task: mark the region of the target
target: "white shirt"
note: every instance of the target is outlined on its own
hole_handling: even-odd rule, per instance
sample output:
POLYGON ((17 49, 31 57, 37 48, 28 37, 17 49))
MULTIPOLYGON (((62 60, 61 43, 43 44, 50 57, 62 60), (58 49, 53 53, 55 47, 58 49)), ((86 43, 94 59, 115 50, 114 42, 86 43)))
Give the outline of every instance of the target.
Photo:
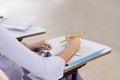
POLYGON ((65 62, 63 59, 57 56, 53 56, 49 57, 48 58, 39 56, 33 52, 28 49, 18 41, 14 38, 11 36, 10 35, 8 31, 1 26, 0 27, 0 52, 3 57, 3 55, 5 56, 17 64, 23 67, 35 75, 39 77, 43 80, 57 80, 63 76, 63 73, 65 62))
POLYGON ((5 56, 0 54, 0 69, 2 69, 9 79, 10 80, 23 80, 23 75, 24 75, 23 71, 20 66, 19 66, 13 62, 5 56))

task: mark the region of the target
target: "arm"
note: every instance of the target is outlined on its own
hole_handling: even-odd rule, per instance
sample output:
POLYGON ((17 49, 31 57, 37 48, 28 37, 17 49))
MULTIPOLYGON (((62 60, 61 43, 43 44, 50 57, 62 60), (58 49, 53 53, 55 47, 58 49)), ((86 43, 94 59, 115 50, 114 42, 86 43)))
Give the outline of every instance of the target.
POLYGON ((63 76, 63 72, 65 63, 64 60, 59 57, 55 56, 47 57, 49 58, 39 56, 32 51, 27 48, 17 40, 11 36, 9 32, 7 30, 0 26, 0 55, 3 55, 10 59, 10 60, 23 67, 32 73, 41 78, 45 80, 56 80, 62 77, 63 76))
POLYGON ((65 62, 69 62, 68 61, 78 49, 80 45, 80 38, 78 37, 71 39, 67 36, 66 35, 67 45, 66 49, 65 49, 55 56, 58 56, 65 60, 65 62))

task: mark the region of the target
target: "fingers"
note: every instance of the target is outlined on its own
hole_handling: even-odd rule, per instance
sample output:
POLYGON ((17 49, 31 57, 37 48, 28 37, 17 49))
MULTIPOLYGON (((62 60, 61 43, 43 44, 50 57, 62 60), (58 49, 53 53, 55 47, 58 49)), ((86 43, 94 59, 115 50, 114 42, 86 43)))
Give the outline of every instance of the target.
POLYGON ((66 43, 67 47, 72 46, 74 49, 75 50, 77 51, 80 45, 81 44, 80 39, 79 37, 75 37, 71 39, 70 40, 70 36, 67 35, 66 37, 67 45, 66 43))
POLYGON ((66 40, 70 40, 79 39, 79 35, 78 37, 75 37, 71 39, 70 36, 72 35, 67 35, 65 36, 66 40))
POLYGON ((42 45, 41 47, 42 47, 47 50, 50 50, 52 48, 50 44, 46 41, 41 41, 42 45))

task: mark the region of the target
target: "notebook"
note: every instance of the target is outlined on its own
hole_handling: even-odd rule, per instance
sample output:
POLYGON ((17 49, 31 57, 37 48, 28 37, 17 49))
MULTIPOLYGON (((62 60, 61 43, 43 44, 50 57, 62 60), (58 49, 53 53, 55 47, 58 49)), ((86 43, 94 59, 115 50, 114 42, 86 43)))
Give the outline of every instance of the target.
MULTIPOLYGON (((68 62, 66 66, 70 67, 82 62, 88 60, 97 56, 105 53, 111 51, 111 48, 105 45, 91 41, 83 39, 81 39, 81 45, 79 49, 68 62)), ((60 43, 60 41, 65 39, 65 36, 62 36, 57 38, 49 40, 48 41, 52 47, 52 51, 51 49, 50 52, 52 55, 55 55, 61 51, 65 49, 66 45, 66 42, 62 43, 60 43)))

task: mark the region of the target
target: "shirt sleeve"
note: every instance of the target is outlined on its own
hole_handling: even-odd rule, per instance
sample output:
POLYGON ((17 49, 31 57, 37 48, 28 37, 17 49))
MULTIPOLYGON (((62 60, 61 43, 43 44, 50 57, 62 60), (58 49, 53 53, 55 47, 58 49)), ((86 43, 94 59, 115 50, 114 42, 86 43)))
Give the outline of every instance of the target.
POLYGON ((0 52, 3 56, 4 55, 10 59, 14 62, 18 64, 26 69, 35 75, 43 79, 48 80, 56 80, 62 77, 63 76, 63 72, 65 64, 65 61, 61 58, 57 56, 53 56, 46 58, 47 57, 42 57, 36 54, 27 48, 18 41, 16 41, 18 40, 9 35, 9 32, 7 30, 0 26, 0 52))

